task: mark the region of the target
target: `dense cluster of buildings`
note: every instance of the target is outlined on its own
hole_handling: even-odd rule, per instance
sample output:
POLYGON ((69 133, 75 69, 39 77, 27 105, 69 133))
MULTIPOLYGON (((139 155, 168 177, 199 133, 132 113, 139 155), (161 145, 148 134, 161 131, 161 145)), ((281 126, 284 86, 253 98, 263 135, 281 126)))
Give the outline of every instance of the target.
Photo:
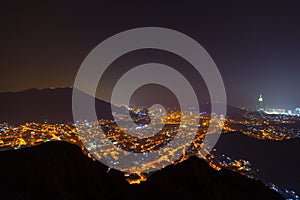
MULTIPOLYGON (((121 129, 117 124, 131 120, 121 114, 115 115, 116 121, 106 120, 101 120, 97 122, 89 122, 85 121, 76 124, 76 127, 72 124, 27 123, 22 125, 14 126, 7 124, 0 124, 0 146, 1 150, 14 149, 31 146, 45 142, 55 140, 60 140, 67 141, 80 146, 83 150, 91 152, 101 146, 102 150, 105 145, 104 141, 99 140, 93 129, 95 123, 99 123, 105 133, 107 138, 114 144, 127 151, 139 152, 141 153, 157 149, 167 144, 179 132, 179 125, 182 130, 191 134, 197 134, 189 150, 188 154, 203 157, 203 152, 207 153, 207 159, 212 166, 217 169, 222 168, 235 168, 246 172, 251 171, 250 166, 245 162, 240 161, 235 164, 228 160, 219 159, 214 153, 203 151, 203 139, 209 134, 213 134, 218 130, 222 129, 223 133, 234 132, 238 131, 255 138, 265 140, 277 140, 292 139, 300 136, 299 124, 300 122, 299 117, 287 115, 269 115, 262 112, 245 112, 241 119, 234 119, 228 118, 224 119, 224 116, 212 115, 205 113, 197 114, 190 110, 185 113, 176 112, 170 113, 163 120, 161 109, 150 113, 152 119, 158 119, 152 121, 151 124, 141 125, 134 127, 123 126, 121 129), (77 131, 82 127, 86 136, 80 137, 77 131), (152 131, 160 129, 158 134, 152 131), (152 137, 143 137, 141 133, 152 137), (211 125, 210 132, 206 129, 211 125), (239 164, 246 163, 243 167, 239 164), (195 126, 199 121, 200 125, 195 126), (222 121, 225 120, 224 127, 222 121)), ((117 153, 110 149, 102 154, 113 160, 110 161, 115 163, 118 158, 117 153)), ((146 115, 138 115, 139 110, 136 112, 137 116, 136 120, 140 122, 146 115)), ((157 162, 158 166, 164 160, 158 160, 157 162)), ((172 154, 168 155, 171 161, 172 154)), ((171 148, 169 152, 175 152, 171 148)))
MULTIPOLYGON (((183 161, 191 155, 195 155, 205 159, 211 167, 217 170, 224 168, 230 169, 245 175, 253 177, 254 172, 249 161, 242 159, 232 159, 225 155, 218 155, 215 149, 207 153, 202 144, 206 135, 213 134, 218 130, 222 129, 224 134, 231 132, 241 132, 252 137, 263 140, 285 140, 300 137, 300 131, 299 129, 300 119, 297 114, 285 114, 276 110, 281 114, 272 113, 273 115, 268 114, 268 110, 263 109, 263 98, 260 94, 259 101, 259 112, 247 111, 238 119, 225 118, 216 114, 211 115, 207 113, 193 113, 193 110, 189 110, 185 113, 177 112, 172 112, 165 116, 163 110, 156 110, 146 115, 143 109, 132 110, 136 115, 136 123, 147 119, 147 115, 150 115, 152 125, 148 124, 140 125, 133 127, 124 125, 121 129, 118 124, 132 120, 121 114, 114 114, 115 121, 107 120, 101 120, 97 122, 84 121, 80 123, 71 124, 26 123, 22 125, 13 126, 6 123, 0 124, 0 150, 15 149, 32 146, 45 142, 56 140, 66 141, 78 145, 91 159, 97 160, 92 155, 94 150, 100 147, 105 150, 101 154, 113 163, 118 162, 120 156, 127 156, 125 155, 120 155, 109 148, 105 149, 105 141, 99 140, 92 130, 95 124, 99 124, 109 140, 114 144, 125 150, 142 153, 155 150, 167 144, 178 132, 179 125, 183 130, 192 134, 196 134, 195 138, 187 152, 184 153, 178 162, 183 161), (80 137, 78 132, 81 123, 86 137, 80 137), (142 133, 152 137, 144 138, 138 134, 142 133), (161 128, 160 134, 156 134, 152 131, 161 128), (211 132, 208 131, 208 125, 211 125, 211 132), (192 125, 198 122, 197 126, 192 125), (84 144, 89 144, 87 148, 84 144), (85 127, 90 127, 90 130, 85 127)), ((164 162, 171 160, 174 153, 174 149, 170 149, 167 156, 163 155, 150 165, 159 165, 164 162)), ((140 174, 137 179, 132 179, 126 174, 127 181, 131 183, 138 183, 147 179, 145 175, 140 174)), ((300 112, 299 107, 294 112, 300 112)))
POLYGON ((256 109, 257 107, 257 111, 261 111, 267 114, 280 115, 287 115, 296 116, 300 116, 300 107, 295 108, 294 110, 281 108, 270 108, 266 106, 264 102, 263 95, 261 94, 259 94, 259 98, 258 99, 256 109))

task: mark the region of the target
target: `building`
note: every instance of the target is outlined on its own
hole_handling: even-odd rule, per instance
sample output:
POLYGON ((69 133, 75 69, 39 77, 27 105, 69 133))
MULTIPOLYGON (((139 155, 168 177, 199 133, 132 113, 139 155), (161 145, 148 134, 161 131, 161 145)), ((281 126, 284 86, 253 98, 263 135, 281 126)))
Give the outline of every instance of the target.
POLYGON ((296 115, 300 116, 300 108, 296 108, 295 111, 295 115, 296 115))
POLYGON ((262 94, 260 92, 257 104, 257 110, 260 111, 264 111, 264 102, 262 94))
POLYGON ((266 114, 284 115, 289 115, 289 114, 285 109, 281 108, 269 108, 264 111, 266 114))

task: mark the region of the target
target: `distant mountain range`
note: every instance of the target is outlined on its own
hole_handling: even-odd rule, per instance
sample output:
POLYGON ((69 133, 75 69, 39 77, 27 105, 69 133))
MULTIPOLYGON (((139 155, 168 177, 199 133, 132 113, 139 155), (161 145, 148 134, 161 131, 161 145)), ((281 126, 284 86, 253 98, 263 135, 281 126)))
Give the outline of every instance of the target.
POLYGON ((237 173, 227 170, 216 171, 210 167, 205 161, 195 157, 191 157, 186 161, 177 165, 169 166, 153 174, 147 181, 137 185, 129 185, 125 179, 121 172, 113 170, 108 171, 107 167, 97 161, 94 161, 84 155, 79 147, 65 142, 48 142, 34 147, 8 151, 0 152, 0 158, 1 162, 0 169, 1 173, 0 178, 0 189, 1 199, 221 199, 270 199, 274 200, 279 199, 283 199, 279 194, 265 186, 262 182, 248 178, 237 173))
MULTIPOLYGON (((7 122, 13 124, 18 124, 26 122, 44 122, 45 120, 51 123, 73 123, 72 108, 72 88, 59 88, 57 89, 45 89, 41 90, 33 89, 27 90, 20 92, 12 92, 0 93, 0 110, 1 114, 0 118, 0 122, 7 122)), ((110 104, 104 101, 95 98, 95 105, 99 113, 99 117, 108 119, 112 118, 110 110, 110 104)), ((94 98, 82 92, 79 94, 85 96, 88 98, 94 98)))
MULTIPOLYGON (((18 124, 26 122, 43 122, 46 120, 50 123, 60 123, 73 122, 72 109, 72 88, 59 88, 55 89, 44 89, 40 90, 34 89, 27 90, 20 92, 10 92, 0 93, 0 122, 7 122, 11 124, 18 124)), ((99 118, 112 119, 111 111, 110 110, 111 104, 102 100, 96 99, 95 101, 95 105, 98 117, 99 118)), ((227 116, 234 118, 243 118, 244 111, 240 109, 231 106, 227 106, 227 116)), ((200 106, 200 110, 203 112, 210 112, 211 105, 203 102, 200 106)), ((94 98, 82 92, 80 94, 89 98, 94 98)), ((123 108, 117 108, 122 110, 123 108)))

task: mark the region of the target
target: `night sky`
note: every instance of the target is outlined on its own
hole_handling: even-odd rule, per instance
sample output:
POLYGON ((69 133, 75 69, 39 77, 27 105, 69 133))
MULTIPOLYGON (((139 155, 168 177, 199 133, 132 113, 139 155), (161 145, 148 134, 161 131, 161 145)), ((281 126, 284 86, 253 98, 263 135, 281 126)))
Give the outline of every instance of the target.
POLYGON ((29 2, 12 2, 8 5, 1 4, 0 9, 0 23, 1 27, 0 38, 0 65, 1 69, 0 92, 25 90, 31 88, 43 88, 63 86, 72 86, 75 79, 76 73, 86 55, 101 42, 112 35, 133 28, 151 26, 170 28, 186 34, 198 41, 209 53, 219 68, 225 84, 229 104, 236 105, 255 105, 259 92, 263 93, 267 105, 273 107, 295 108, 296 106, 300 107, 300 19, 300 1, 272 1, 256 2, 252 1, 222 2, 190 4, 168 4, 156 3, 149 1, 138 4, 127 2, 119 3, 115 2, 111 3, 98 1, 86 3, 72 0, 64 3, 56 1, 47 4, 43 1, 29 2))

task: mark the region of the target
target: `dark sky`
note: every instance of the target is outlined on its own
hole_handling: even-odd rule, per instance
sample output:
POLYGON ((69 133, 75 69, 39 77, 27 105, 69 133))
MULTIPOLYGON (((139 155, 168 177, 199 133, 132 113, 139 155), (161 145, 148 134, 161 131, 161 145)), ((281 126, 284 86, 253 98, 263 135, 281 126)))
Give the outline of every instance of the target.
POLYGON ((259 92, 264 93, 265 101, 268 106, 292 108, 300 105, 300 78, 300 1, 293 0, 289 1, 256 1, 219 2, 191 4, 157 3, 146 1, 138 4, 127 1, 114 2, 110 3, 98 1, 86 3, 73 0, 64 2, 56 1, 49 3, 42 1, 30 2, 12 1, 7 5, 1 4, 0 9, 0 36, 0 65, 1 69, 0 92, 7 91, 18 91, 33 88, 46 88, 50 86, 72 86, 78 69, 85 56, 98 44, 110 36, 128 29, 149 26, 155 26, 173 29, 189 35, 200 43, 209 53, 216 63, 223 77, 227 93, 229 103, 235 105, 254 105, 259 92))

